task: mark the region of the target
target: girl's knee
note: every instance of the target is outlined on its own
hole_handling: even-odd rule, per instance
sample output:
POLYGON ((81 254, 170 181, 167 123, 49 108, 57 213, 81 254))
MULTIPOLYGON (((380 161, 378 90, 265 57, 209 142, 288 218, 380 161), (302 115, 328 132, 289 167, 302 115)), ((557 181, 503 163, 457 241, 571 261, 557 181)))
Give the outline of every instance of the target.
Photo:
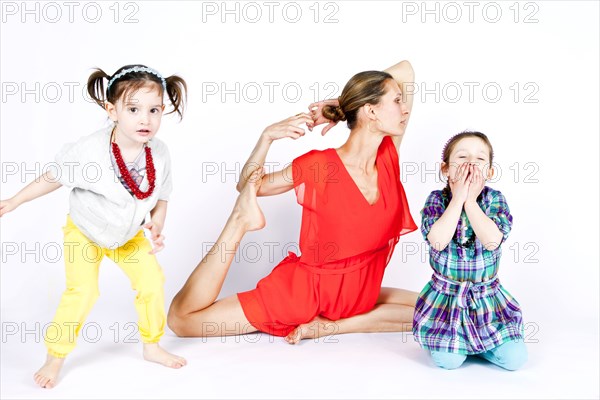
POLYGON ((149 270, 145 271, 143 276, 133 283, 134 289, 141 293, 162 293, 165 279, 163 274, 160 269, 158 270, 149 270))
POLYGON ((73 286, 68 286, 63 296, 74 299, 79 302, 89 304, 94 304, 98 298, 100 294, 97 285, 92 285, 88 286, 84 285, 75 285, 73 286))
POLYGON ((508 369, 506 370, 514 371, 520 369, 526 363, 527 359, 527 355, 526 355, 518 354, 520 355, 511 356, 504 360, 503 368, 508 369))
POLYGON ((445 352, 433 351, 431 353, 432 358, 438 367, 445 369, 455 369, 459 367, 463 364, 466 359, 466 355, 445 352))
POLYGON ((513 371, 521 368, 526 362, 528 358, 527 348, 522 340, 516 341, 505 343, 496 348, 491 351, 495 359, 494 362, 505 369, 513 371))

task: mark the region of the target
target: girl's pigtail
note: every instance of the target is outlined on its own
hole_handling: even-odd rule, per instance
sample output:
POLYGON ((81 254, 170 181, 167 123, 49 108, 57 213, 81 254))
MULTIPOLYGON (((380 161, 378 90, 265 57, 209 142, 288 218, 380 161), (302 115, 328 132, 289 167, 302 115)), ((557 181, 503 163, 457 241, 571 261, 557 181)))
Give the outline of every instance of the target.
POLYGON ((110 75, 106 74, 103 70, 97 67, 88 79, 87 86, 87 90, 90 97, 100 106, 104 109, 106 100, 105 96, 104 81, 110 79, 110 75))
POLYGON ((174 109, 166 114, 177 112, 181 120, 182 119, 185 106, 185 102, 187 101, 187 86, 185 81, 180 77, 176 75, 172 75, 165 79, 166 83, 166 89, 167 95, 174 109))

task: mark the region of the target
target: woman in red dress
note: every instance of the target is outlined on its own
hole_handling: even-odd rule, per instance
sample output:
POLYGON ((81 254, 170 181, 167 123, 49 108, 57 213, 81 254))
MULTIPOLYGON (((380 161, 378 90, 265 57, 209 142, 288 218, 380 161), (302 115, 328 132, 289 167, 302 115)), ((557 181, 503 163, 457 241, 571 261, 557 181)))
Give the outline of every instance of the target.
POLYGON ((409 61, 403 61, 383 71, 365 71, 354 76, 346 85, 339 99, 310 105, 311 114, 302 113, 267 127, 244 167, 238 188, 241 193, 229 219, 216 243, 192 273, 171 304, 168 317, 168 325, 178 336, 220 336, 261 331, 284 337, 292 344, 304 338, 353 332, 410 331, 417 294, 406 290, 381 287, 384 272, 400 236, 417 228, 411 217, 400 176, 398 151, 410 116, 413 98, 405 86, 414 82, 414 74, 409 61), (291 252, 268 276, 259 281, 255 289, 216 301, 239 243, 246 232, 263 228, 265 221, 255 198, 287 192, 293 188, 303 208, 299 256, 291 252), (346 120, 351 131, 347 142, 338 149, 314 150, 294 159, 290 167, 264 176, 262 170, 269 147, 274 140, 288 137, 296 139, 304 135, 301 123, 310 128, 328 121, 323 134, 340 120, 346 120))

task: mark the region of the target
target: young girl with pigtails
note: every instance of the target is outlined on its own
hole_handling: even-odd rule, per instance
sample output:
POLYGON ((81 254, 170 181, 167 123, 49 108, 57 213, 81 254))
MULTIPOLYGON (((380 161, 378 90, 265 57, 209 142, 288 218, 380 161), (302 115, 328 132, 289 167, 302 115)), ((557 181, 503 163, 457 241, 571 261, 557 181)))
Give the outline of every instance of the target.
POLYGON ((66 356, 73 350, 81 327, 99 295, 98 278, 100 262, 106 256, 118 264, 128 277, 137 293, 134 303, 138 316, 138 326, 143 345, 143 358, 173 368, 179 368, 187 364, 184 358, 168 353, 157 344, 164 332, 165 318, 163 286, 164 276, 154 254, 164 247, 162 231, 164 226, 168 200, 172 187, 170 159, 167 146, 155 137, 160 127, 166 97, 174 112, 182 117, 187 86, 183 79, 175 75, 165 78, 155 70, 142 65, 128 65, 120 68, 111 76, 99 69, 95 70, 88 79, 87 88, 90 95, 107 113, 112 123, 107 127, 64 146, 55 158, 57 169, 42 175, 11 198, 0 202, 0 216, 12 211, 22 204, 51 192, 62 186, 71 187, 69 212, 64 228, 64 255, 67 284, 53 321, 45 333, 47 352, 46 362, 34 375, 35 383, 44 388, 54 387, 66 356), (92 165, 101 173, 92 177, 86 175, 87 166, 92 165), (149 229, 154 249, 145 235, 143 228, 149 229))

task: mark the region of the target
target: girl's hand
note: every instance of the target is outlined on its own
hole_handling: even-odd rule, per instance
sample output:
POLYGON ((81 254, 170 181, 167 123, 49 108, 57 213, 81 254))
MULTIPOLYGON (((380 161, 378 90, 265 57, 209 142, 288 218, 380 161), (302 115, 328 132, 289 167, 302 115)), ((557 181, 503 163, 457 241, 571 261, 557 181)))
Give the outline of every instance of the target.
POLYGON ((469 177, 470 168, 469 167, 469 163, 463 163, 456 171, 456 173, 453 179, 449 179, 449 184, 452 194, 453 199, 459 200, 462 205, 466 201, 469 191, 470 180, 469 177))
POLYGON ((143 225, 143 227, 150 230, 151 235, 151 239, 153 243, 153 249, 148 254, 155 254, 160 251, 165 247, 163 242, 165 238, 161 233, 162 231, 162 225, 156 222, 151 220, 150 222, 143 225))
POLYGON ((9 199, 0 201, 0 217, 9 212, 12 211, 18 207, 18 205, 16 201, 13 198, 9 199))
POLYGON ((466 201, 469 202, 471 201, 476 202, 477 198, 482 191, 485 184, 481 170, 475 165, 471 165, 469 168, 469 179, 470 185, 469 183, 468 193, 466 201))
POLYGON ((272 142, 272 141, 288 137, 295 140, 305 135, 305 129, 298 127, 302 124, 308 125, 313 123, 312 117, 306 113, 301 113, 266 127, 262 134, 265 138, 272 142))
POLYGON ((321 133, 324 136, 330 129, 334 127, 338 123, 325 118, 322 113, 323 107, 327 105, 330 105, 335 107, 339 106, 339 101, 336 99, 331 99, 329 100, 324 100, 319 102, 313 103, 309 105, 309 109, 312 116, 313 121, 311 125, 308 125, 309 130, 312 132, 313 128, 324 123, 328 123, 328 125, 324 127, 321 133))

